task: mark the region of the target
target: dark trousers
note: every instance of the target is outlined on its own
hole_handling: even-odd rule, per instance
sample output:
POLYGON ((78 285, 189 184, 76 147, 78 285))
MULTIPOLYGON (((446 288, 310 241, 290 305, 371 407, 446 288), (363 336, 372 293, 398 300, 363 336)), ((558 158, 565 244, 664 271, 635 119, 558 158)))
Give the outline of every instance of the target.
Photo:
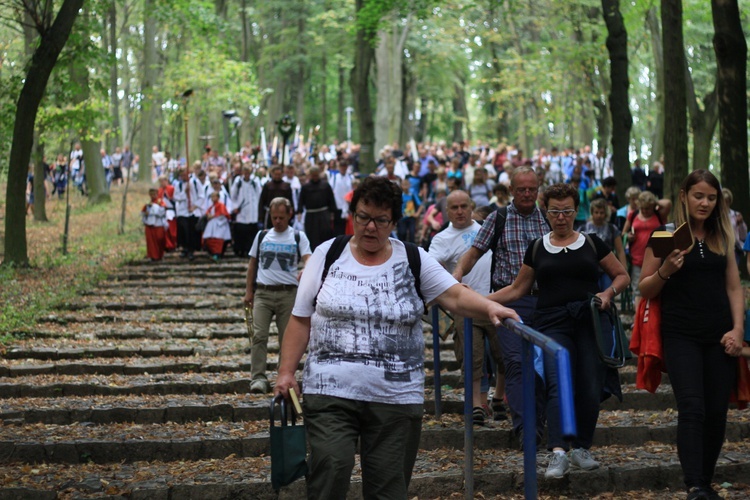
POLYGON ((416 219, 413 217, 403 216, 397 223, 397 233, 399 241, 414 243, 416 234, 416 219))
MULTIPOLYGON (((601 361, 590 317, 580 320, 569 317, 562 322, 539 331, 560 344, 569 351, 573 382, 574 404, 577 429, 577 436, 573 441, 573 448, 590 449, 599 414, 600 404, 606 373, 606 365, 601 361)), ((568 450, 568 443, 563 440, 561 426, 557 371, 554 357, 544 353, 544 362, 547 396, 548 449, 557 447, 568 450)))
POLYGON ((253 223, 247 224, 235 223, 233 227, 233 248, 235 255, 248 258, 251 247, 258 230, 258 223, 253 223))
MULTIPOLYGON (((505 372, 506 395, 510 409, 514 431, 518 432, 523 427, 523 395, 522 372, 522 338, 503 327, 498 327, 498 332, 505 372)), ((533 313, 536 307, 537 297, 526 296, 514 302, 504 305, 515 310, 526 324, 531 324, 533 313)), ((538 432, 544 428, 544 403, 545 399, 544 390, 544 384, 540 377, 536 376, 537 424, 538 432)))
POLYGON ((346 223, 347 219, 342 217, 342 211, 338 209, 334 210, 333 237, 345 234, 346 227, 346 223))
POLYGON ((191 254, 195 251, 200 250, 201 241, 201 235, 196 229, 196 224, 198 221, 198 217, 191 216, 189 217, 177 217, 177 241, 179 246, 182 247, 182 251, 191 254))
POLYGON ((666 367, 677 403, 678 413, 677 445, 679 458, 683 471, 685 484, 689 488, 696 486, 710 486, 717 460, 724 440, 729 397, 736 376, 737 360, 724 353, 724 348, 719 342, 703 343, 686 338, 664 335, 663 340, 663 350, 666 367))
POLYGON ((407 492, 419 445, 423 412, 423 404, 408 404, 404 405, 366 402, 327 396, 304 394, 304 415, 308 442, 310 447, 309 468, 307 479, 307 494, 309 499, 343 499, 347 497, 357 444, 359 439, 362 471, 362 496, 366 499, 407 499, 407 492))

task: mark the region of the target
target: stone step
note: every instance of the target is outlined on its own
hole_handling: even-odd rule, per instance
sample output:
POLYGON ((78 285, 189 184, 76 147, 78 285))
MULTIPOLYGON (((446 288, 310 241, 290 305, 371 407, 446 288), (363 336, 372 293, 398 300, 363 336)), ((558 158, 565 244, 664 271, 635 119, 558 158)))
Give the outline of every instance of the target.
MULTIPOLYGON (((160 346, 130 347, 118 346, 95 348, 11 350, 6 353, 6 361, 0 364, 0 377, 18 377, 30 375, 111 375, 115 374, 126 375, 168 373, 250 371, 250 361, 246 345, 237 343, 232 350, 226 348, 220 353, 215 349, 186 345, 180 346, 168 345, 160 346)), ((463 388, 463 375, 456 360, 441 360, 441 385, 453 388, 463 388)), ((278 343, 270 344, 267 360, 267 370, 276 370, 278 361, 278 343)), ((622 384, 634 384, 636 375, 632 366, 620 371, 620 379, 622 384)), ((425 386, 434 386, 434 372, 427 368, 425 376, 425 386)), ((669 384, 668 376, 664 375, 662 383, 669 384)), ((298 367, 303 368, 303 360, 298 367)))
MULTIPOLYGON (((150 288, 146 287, 142 287, 138 288, 132 287, 118 289, 113 287, 111 288, 98 288, 93 290, 85 291, 80 294, 83 299, 102 297, 139 298, 156 296, 168 300, 175 296, 175 292, 169 288, 159 287, 150 288)), ((179 297, 185 297, 200 296, 204 297, 214 295, 224 295, 240 297, 244 297, 244 287, 240 289, 233 288, 231 289, 220 287, 210 286, 206 288, 184 288, 179 290, 179 297)))
POLYGON ((23 376, 11 379, 0 379, 0 398, 38 397, 42 398, 74 396, 94 396, 180 394, 250 393, 250 379, 249 372, 228 372, 210 373, 191 373, 139 375, 103 375, 82 377, 73 375, 37 375, 23 376))
POLYGON ((122 322, 143 322, 171 324, 178 323, 226 324, 235 323, 244 323, 244 313, 241 308, 231 309, 217 309, 212 305, 206 304, 205 307, 190 309, 182 311, 178 314, 171 314, 165 310, 158 312, 148 311, 144 312, 138 311, 123 311, 116 313, 104 313, 84 314, 76 313, 70 314, 64 313, 47 315, 39 319, 39 323, 52 323, 64 325, 90 323, 96 324, 122 322))
MULTIPOLYGON (((207 413, 208 408, 195 408, 171 407, 164 410, 165 423, 136 423, 98 424, 88 421, 74 423, 70 425, 30 424, 3 426, 0 430, 0 463, 20 462, 29 464, 50 463, 76 463, 89 462, 100 463, 154 461, 182 461, 226 458, 231 455, 242 457, 256 457, 270 453, 268 427, 268 406, 265 406, 266 419, 233 421, 233 407, 215 408, 220 411, 214 417, 207 413), (191 415, 199 418, 190 420, 191 415)), ((597 448, 619 445, 637 446, 647 442, 673 443, 676 439, 676 417, 664 424, 655 424, 648 418, 640 418, 630 413, 625 418, 609 415, 605 425, 598 425, 593 446, 597 448)), ((437 421, 427 417, 420 439, 420 450, 430 450, 445 448, 459 450, 464 448, 464 428, 461 416, 453 416, 437 421)), ((507 421, 494 428, 474 428, 474 447, 478 449, 519 449, 519 443, 507 421)), ((728 421, 725 439, 730 442, 740 442, 750 437, 750 423, 728 421)))
MULTIPOLYGON (((113 281, 99 284, 97 289, 108 290, 122 290, 148 288, 161 288, 173 290, 179 290, 183 288, 195 288, 218 287, 230 289, 237 288, 244 290, 246 285, 244 279, 230 279, 226 280, 210 279, 204 279, 199 275, 192 278, 150 279, 145 279, 136 281, 130 280, 113 281)), ((174 292, 175 296, 180 293, 174 292)))
MULTIPOLYGON (((306 494, 305 480, 301 479, 277 493, 270 486, 270 457, 244 458, 235 456, 217 460, 203 460, 186 462, 120 463, 105 464, 87 463, 62 467, 58 464, 38 464, 33 466, 14 464, 0 465, 4 482, 0 495, 0 499, 53 500, 61 490, 73 498, 128 498, 132 500, 164 500, 178 498, 188 500, 226 500, 244 498, 261 500, 305 498, 306 494)), ((545 480, 543 476, 546 456, 540 452, 537 458, 537 474, 540 494, 549 499, 586 498, 602 495, 608 499, 643 498, 638 491, 653 499, 655 492, 661 498, 683 498, 685 493, 675 448, 671 445, 648 444, 641 447, 615 446, 596 450, 596 457, 603 464, 600 469, 593 471, 574 470, 563 480, 545 480)), ((463 495, 463 453, 452 449, 420 450, 409 490, 409 498, 445 498, 463 495)), ((523 461, 521 453, 504 450, 476 450, 474 458, 474 490, 479 498, 499 497, 505 499, 523 499, 523 461)), ((744 483, 750 474, 750 455, 738 443, 727 443, 720 457, 714 478, 723 498, 746 498, 750 491, 744 483)), ((361 499, 361 470, 357 459, 347 499, 361 499)))

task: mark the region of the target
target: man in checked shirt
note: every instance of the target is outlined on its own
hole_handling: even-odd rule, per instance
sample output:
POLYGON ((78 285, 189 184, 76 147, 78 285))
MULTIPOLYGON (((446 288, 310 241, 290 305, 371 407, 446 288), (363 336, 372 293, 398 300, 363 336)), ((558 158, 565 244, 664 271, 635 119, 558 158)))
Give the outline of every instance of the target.
MULTIPOLYGON (((473 245, 459 261, 452 275, 459 281, 465 274, 469 273, 482 255, 489 250, 493 250, 492 281, 492 291, 498 290, 513 283, 521 267, 524 255, 530 243, 551 230, 544 215, 536 205, 539 185, 537 176, 531 167, 520 167, 512 173, 510 191, 514 199, 508 206, 491 213, 486 219, 475 239, 473 245)), ((522 375, 521 363, 522 357, 522 339, 503 327, 499 327, 498 332, 505 368, 506 394, 511 413, 514 430, 521 442, 523 402, 522 375)), ((514 309, 526 323, 530 325, 537 300, 537 290, 535 286, 531 294, 504 306, 514 309)), ((537 444, 544 427, 544 383, 538 378, 536 386, 537 402, 537 444)), ((492 406, 497 407, 502 403, 493 397, 492 406)))

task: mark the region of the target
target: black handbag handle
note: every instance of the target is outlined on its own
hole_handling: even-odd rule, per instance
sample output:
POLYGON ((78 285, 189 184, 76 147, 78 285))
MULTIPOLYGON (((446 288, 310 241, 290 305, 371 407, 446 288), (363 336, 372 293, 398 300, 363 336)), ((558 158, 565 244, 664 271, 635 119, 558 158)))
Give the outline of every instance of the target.
POLYGON ((291 413, 291 418, 288 418, 287 409, 287 402, 280 393, 271 399, 270 406, 270 426, 274 428, 274 423, 275 405, 278 403, 280 407, 280 424, 283 428, 288 425, 291 420, 291 426, 296 426, 296 419, 293 411, 289 413, 291 413))
POLYGON ((626 359, 621 333, 619 330, 619 323, 617 320, 617 309, 614 301, 610 301, 610 309, 604 310, 597 307, 599 302, 597 296, 592 296, 590 303, 590 307, 592 315, 592 320, 596 342, 601 360, 608 366, 614 368, 621 368, 625 365, 626 359), (615 356, 610 356, 604 352, 604 347, 602 343, 602 328, 600 314, 603 313, 608 315, 614 332, 614 344, 615 356))

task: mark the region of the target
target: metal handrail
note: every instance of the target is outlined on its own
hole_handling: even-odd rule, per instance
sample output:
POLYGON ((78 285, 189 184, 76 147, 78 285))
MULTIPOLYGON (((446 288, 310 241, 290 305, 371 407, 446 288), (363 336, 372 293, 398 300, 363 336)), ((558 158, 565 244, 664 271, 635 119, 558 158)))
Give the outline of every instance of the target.
POLYGON ((535 374, 533 361, 534 345, 538 346, 546 353, 555 358, 558 380, 558 393, 561 417, 561 429, 563 438, 569 440, 575 437, 577 433, 574 406, 572 376, 569 353, 565 348, 555 341, 518 321, 511 319, 506 319, 503 323, 508 330, 521 337, 523 341, 522 356, 523 404, 523 417, 524 485, 526 499, 537 499, 536 448, 536 415, 535 392, 535 374))
MULTIPOLYGON (((572 376, 569 353, 565 348, 555 341, 518 321, 511 319, 507 319, 502 323, 508 330, 522 338, 523 421, 524 479, 525 499, 537 499, 536 448, 536 402, 535 373, 533 359, 535 345, 555 358, 558 380, 558 389, 560 405, 562 435, 564 439, 572 439, 577 435, 573 394, 572 376)), ((464 469, 465 489, 465 498, 469 499, 473 497, 473 390, 472 381, 473 349, 473 321, 466 317, 464 331, 464 379, 465 465, 464 469)))

